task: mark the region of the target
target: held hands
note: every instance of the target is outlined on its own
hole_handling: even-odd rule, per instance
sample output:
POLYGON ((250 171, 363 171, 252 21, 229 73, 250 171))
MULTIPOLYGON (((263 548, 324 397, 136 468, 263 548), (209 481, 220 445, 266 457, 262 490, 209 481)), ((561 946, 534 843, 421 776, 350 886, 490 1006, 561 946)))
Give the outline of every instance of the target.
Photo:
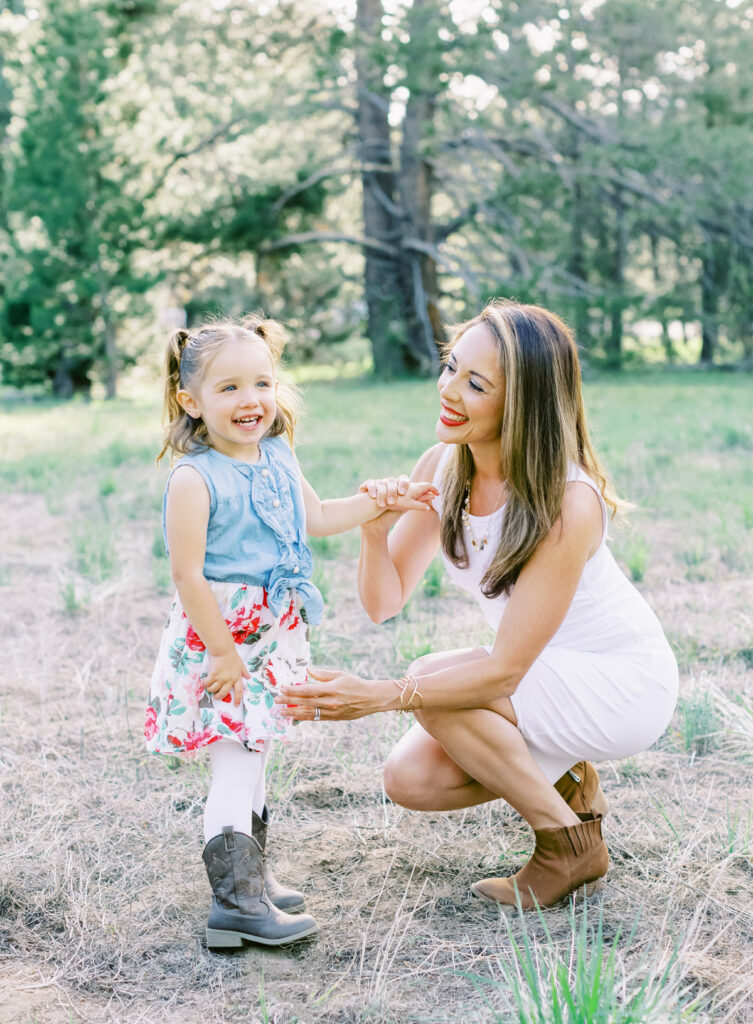
POLYGON ((221 701, 233 690, 233 706, 239 706, 241 702, 244 686, 243 678, 250 678, 250 672, 234 648, 221 655, 209 655, 209 674, 204 682, 205 690, 221 701))
POLYGON ((375 712, 387 709, 386 701, 379 699, 378 685, 352 674, 333 669, 311 666, 308 670, 309 684, 281 686, 279 695, 275 697, 275 703, 284 706, 279 710, 282 716, 299 720, 353 720, 375 712), (315 715, 318 707, 320 716, 315 715))
MULTIPOLYGON (((359 493, 365 492, 376 501, 378 507, 388 512, 402 513, 410 510, 430 511, 432 499, 438 495, 438 490, 433 484, 424 481, 412 482, 407 475, 402 475, 397 478, 368 479, 359 486, 359 493)), ((398 517, 384 514, 379 517, 379 525, 391 524, 398 517)))

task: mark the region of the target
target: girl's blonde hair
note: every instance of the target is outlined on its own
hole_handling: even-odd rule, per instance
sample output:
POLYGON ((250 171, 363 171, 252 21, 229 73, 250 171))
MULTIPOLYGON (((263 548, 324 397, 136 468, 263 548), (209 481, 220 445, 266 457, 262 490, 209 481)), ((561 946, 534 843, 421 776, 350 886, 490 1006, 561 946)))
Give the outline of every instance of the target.
MULTIPOLYGON (((491 598, 507 594, 540 542, 545 538, 561 513, 570 463, 579 466, 596 482, 613 516, 622 505, 590 442, 586 421, 577 348, 572 332, 559 317, 544 308, 497 299, 488 304, 479 315, 457 327, 446 354, 469 328, 484 323, 496 340, 505 396, 500 442, 500 476, 507 482, 508 496, 498 547, 481 583, 482 593, 491 598)), ((462 526, 463 506, 475 471, 471 450, 465 445, 456 445, 452 451, 443 478, 442 546, 449 559, 461 569, 469 564, 462 526)))
MULTIPOLYGON (((167 344, 164 362, 163 441, 157 462, 167 453, 172 457, 208 447, 207 431, 202 419, 191 417, 180 405, 176 397, 179 390, 197 390, 209 364, 224 343, 231 340, 260 342, 266 345, 271 355, 275 371, 277 373, 286 340, 286 332, 281 324, 258 313, 251 313, 239 321, 223 320, 207 323, 192 329, 176 329, 171 335, 167 344)), ((276 436, 285 432, 292 448, 294 440, 294 430, 300 405, 297 387, 288 382, 278 381, 276 396, 277 412, 267 436, 276 436)))

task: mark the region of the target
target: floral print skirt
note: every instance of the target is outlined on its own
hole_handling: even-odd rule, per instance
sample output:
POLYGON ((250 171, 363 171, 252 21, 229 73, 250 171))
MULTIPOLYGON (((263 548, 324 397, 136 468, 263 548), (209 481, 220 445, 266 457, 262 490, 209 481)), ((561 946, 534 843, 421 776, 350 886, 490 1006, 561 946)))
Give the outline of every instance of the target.
POLYGON ((277 617, 269 608, 265 588, 232 582, 208 581, 235 642, 237 652, 248 668, 251 677, 244 680, 244 692, 240 706, 234 706, 232 692, 221 701, 205 691, 204 682, 209 673, 209 657, 203 642, 190 624, 177 594, 170 609, 153 674, 145 724, 146 748, 153 753, 180 755, 189 754, 220 739, 234 739, 252 751, 261 751, 269 739, 290 739, 293 722, 279 713, 283 709, 273 701, 280 685, 306 683, 309 653, 308 626, 296 590, 289 590, 289 603, 277 617))

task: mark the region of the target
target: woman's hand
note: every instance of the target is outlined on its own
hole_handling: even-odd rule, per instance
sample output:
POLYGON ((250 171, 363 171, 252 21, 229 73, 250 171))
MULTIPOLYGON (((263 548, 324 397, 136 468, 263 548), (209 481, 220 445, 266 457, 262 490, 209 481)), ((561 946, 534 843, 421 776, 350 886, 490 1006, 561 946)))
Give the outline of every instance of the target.
POLYGON ((312 666, 308 670, 309 683, 301 685, 289 685, 281 687, 275 703, 283 706, 280 713, 285 717, 301 720, 354 720, 376 712, 391 710, 399 705, 399 695, 391 680, 381 681, 366 680, 356 675, 333 669, 312 666), (316 718, 316 708, 319 708, 320 716, 316 718))
POLYGON ((377 501, 377 506, 386 510, 381 515, 361 525, 363 530, 377 532, 388 532, 399 519, 404 511, 423 508, 430 509, 433 498, 437 496, 438 490, 433 484, 426 482, 412 483, 407 474, 396 477, 365 480, 359 487, 359 493, 368 493, 369 497, 377 501))
POLYGON ((392 477, 366 480, 359 487, 359 492, 367 492, 371 498, 376 500, 379 507, 386 508, 394 506, 397 502, 398 497, 407 494, 410 486, 410 478, 406 475, 402 475, 396 478, 392 477))
POLYGON ((232 690, 234 694, 233 702, 235 706, 240 706, 244 687, 244 678, 250 678, 250 672, 234 648, 219 656, 209 655, 209 674, 204 682, 205 690, 215 696, 219 700, 223 700, 232 690))

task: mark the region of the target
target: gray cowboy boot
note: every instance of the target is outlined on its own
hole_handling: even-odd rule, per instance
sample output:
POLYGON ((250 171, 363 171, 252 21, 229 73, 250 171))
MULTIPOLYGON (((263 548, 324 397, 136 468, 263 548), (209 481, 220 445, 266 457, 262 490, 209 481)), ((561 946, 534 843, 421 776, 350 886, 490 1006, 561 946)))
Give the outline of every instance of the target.
POLYGON ((206 932, 208 948, 238 948, 245 940, 272 946, 283 945, 303 938, 317 931, 316 921, 309 915, 291 916, 278 909, 265 892, 263 873, 263 853, 258 840, 243 833, 233 831, 232 826, 224 826, 222 834, 212 838, 206 845, 202 854, 213 894, 213 898, 206 932))
MULTIPOLYGON (((264 860, 264 881, 266 894, 278 908, 287 912, 304 910, 305 906, 305 899, 301 892, 281 885, 274 876, 265 855, 264 860)), ((263 853, 265 853, 269 816, 268 807, 265 803, 261 817, 253 811, 252 818, 252 835, 258 841, 263 853)))

